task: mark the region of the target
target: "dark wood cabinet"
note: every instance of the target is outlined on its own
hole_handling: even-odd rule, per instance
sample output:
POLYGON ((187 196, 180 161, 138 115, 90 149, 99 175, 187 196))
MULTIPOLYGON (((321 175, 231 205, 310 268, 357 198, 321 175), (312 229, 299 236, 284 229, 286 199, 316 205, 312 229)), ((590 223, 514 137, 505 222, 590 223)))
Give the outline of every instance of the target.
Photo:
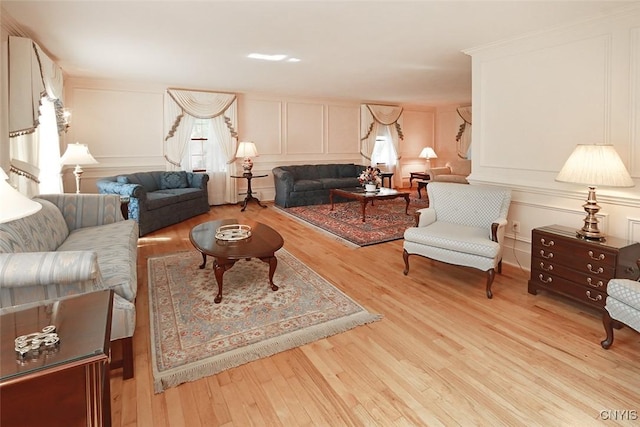
POLYGON ((577 236, 575 228, 556 225, 550 225, 532 230, 531 275, 528 284, 528 293, 535 294, 541 290, 563 295, 603 311, 607 295, 607 284, 611 278, 622 278, 637 279, 640 275, 637 261, 640 257, 640 243, 608 236, 604 242, 583 239, 577 236))
POLYGON ((0 427, 46 426, 51 427, 77 427, 96 426, 107 427, 111 425, 109 374, 110 331, 113 293, 110 289, 59 300, 42 306, 7 313, 0 315, 1 341, 0 366, 0 427), (14 341, 16 337, 39 331, 48 324, 56 326, 60 342, 56 348, 22 358, 16 354, 14 341))

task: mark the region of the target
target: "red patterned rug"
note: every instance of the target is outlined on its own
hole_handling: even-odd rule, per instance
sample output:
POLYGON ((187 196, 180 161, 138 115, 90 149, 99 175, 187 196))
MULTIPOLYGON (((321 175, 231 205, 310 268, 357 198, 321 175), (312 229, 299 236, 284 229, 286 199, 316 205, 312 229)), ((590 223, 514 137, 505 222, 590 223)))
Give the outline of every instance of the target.
POLYGON ((414 213, 418 209, 428 207, 428 201, 426 197, 419 199, 412 195, 408 211, 409 215, 405 214, 405 200, 401 198, 389 200, 376 200, 373 207, 369 203, 366 208, 365 223, 362 222, 361 202, 355 201, 343 203, 336 203, 332 212, 330 204, 315 205, 287 208, 276 208, 296 218, 330 233, 358 246, 365 246, 377 244, 399 239, 403 237, 404 232, 407 228, 415 225, 414 213))

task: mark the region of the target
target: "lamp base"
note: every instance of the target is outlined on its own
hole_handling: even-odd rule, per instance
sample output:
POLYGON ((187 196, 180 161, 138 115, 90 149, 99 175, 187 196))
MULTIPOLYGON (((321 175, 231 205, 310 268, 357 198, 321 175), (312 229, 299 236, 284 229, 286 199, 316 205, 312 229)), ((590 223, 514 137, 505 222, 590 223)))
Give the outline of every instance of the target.
POLYGON ((584 225, 581 229, 577 230, 578 237, 589 240, 599 241, 603 241, 606 239, 604 234, 598 229, 598 220, 596 216, 597 212, 601 209, 597 203, 595 191, 596 187, 590 185, 587 200, 583 207, 587 214, 584 220, 584 225))
POLYGON ((81 177, 83 173, 83 171, 80 165, 76 165, 73 173, 74 173, 76 184, 76 193, 79 194, 80 192, 80 187, 81 177))
POLYGON ((244 173, 251 173, 251 172, 253 165, 252 159, 248 157, 244 157, 242 165, 244 173))

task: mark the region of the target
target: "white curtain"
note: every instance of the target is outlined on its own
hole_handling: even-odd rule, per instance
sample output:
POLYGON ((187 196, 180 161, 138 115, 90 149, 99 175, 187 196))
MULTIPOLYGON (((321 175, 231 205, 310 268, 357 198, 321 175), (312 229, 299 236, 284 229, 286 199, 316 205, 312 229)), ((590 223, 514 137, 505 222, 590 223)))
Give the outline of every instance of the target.
POLYGON ((467 159, 469 156, 469 152, 471 144, 472 130, 472 109, 471 105, 466 107, 460 107, 456 109, 463 122, 460 126, 459 131, 456 137, 457 147, 457 153, 460 158, 467 159))
MULTIPOLYGON (((168 89, 165 99, 166 110, 165 119, 165 125, 167 130, 165 140, 165 158, 169 164, 168 168, 179 168, 180 161, 183 157, 186 145, 190 138, 191 132, 195 118, 211 120, 211 131, 210 138, 218 143, 222 153, 224 153, 227 166, 225 173, 210 171, 210 185, 214 188, 223 188, 222 200, 227 203, 237 203, 237 183, 231 176, 236 174, 235 155, 237 132, 237 98, 235 94, 212 92, 172 89, 168 89)), ((210 200, 211 205, 216 201, 210 200)))
POLYGON ((12 183, 22 192, 28 196, 34 196, 40 193, 62 193, 60 154, 60 141, 59 134, 61 127, 58 121, 62 111, 63 76, 61 68, 56 65, 37 44, 28 38, 11 36, 9 41, 10 45, 9 62, 10 73, 9 77, 10 93, 9 100, 11 175, 12 183))
MULTIPOLYGON (((380 105, 372 104, 361 104, 361 155, 372 164, 372 155, 375 145, 375 140, 378 135, 383 135, 386 133, 393 145, 395 152, 399 154, 399 140, 403 138, 401 124, 403 108, 399 106, 380 105), (379 129, 382 127, 386 129, 379 129)), ((394 185, 401 186, 401 177, 395 173, 399 158, 396 153, 395 162, 387 167, 390 172, 394 172, 394 185)))

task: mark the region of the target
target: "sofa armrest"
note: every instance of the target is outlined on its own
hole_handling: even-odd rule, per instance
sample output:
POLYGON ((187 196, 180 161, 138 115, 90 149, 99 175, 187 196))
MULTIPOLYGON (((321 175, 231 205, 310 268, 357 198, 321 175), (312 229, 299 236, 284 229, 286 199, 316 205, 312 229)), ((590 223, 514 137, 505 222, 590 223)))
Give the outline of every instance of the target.
POLYGON ((205 189, 207 188, 207 184, 209 180, 209 175, 205 173, 197 173, 187 172, 187 176, 188 184, 190 188, 196 188, 205 189))
POLYGON ((65 194, 54 194, 40 195, 36 197, 53 202, 61 212, 70 231, 80 228, 102 225, 124 220, 121 211, 121 203, 120 196, 109 194, 65 194))
POLYGON ((143 186, 139 184, 127 183, 122 183, 114 181, 102 179, 97 181, 96 183, 99 193, 104 194, 114 194, 131 197, 142 198, 146 198, 146 190, 143 186))
POLYGON ((71 293, 76 294, 94 291, 102 288, 102 281, 96 251, 62 251, 60 252, 32 252, 6 253, 0 254, 0 288, 14 288, 34 286, 67 285, 72 288, 71 293))
POLYGON ((294 177, 292 173, 286 170, 278 167, 272 169, 274 180, 276 196, 275 197, 275 203, 280 206, 284 207, 288 207, 289 194, 293 191, 294 187, 294 177))
POLYGON ((504 236, 506 229, 507 223, 507 219, 499 219, 492 223, 490 234, 489 238, 490 237, 493 241, 501 243, 504 241, 504 236))
POLYGON ((433 180, 436 176, 441 175, 451 174, 451 169, 447 166, 443 167, 434 167, 430 169, 429 169, 428 173, 429 173, 431 179, 433 180))

